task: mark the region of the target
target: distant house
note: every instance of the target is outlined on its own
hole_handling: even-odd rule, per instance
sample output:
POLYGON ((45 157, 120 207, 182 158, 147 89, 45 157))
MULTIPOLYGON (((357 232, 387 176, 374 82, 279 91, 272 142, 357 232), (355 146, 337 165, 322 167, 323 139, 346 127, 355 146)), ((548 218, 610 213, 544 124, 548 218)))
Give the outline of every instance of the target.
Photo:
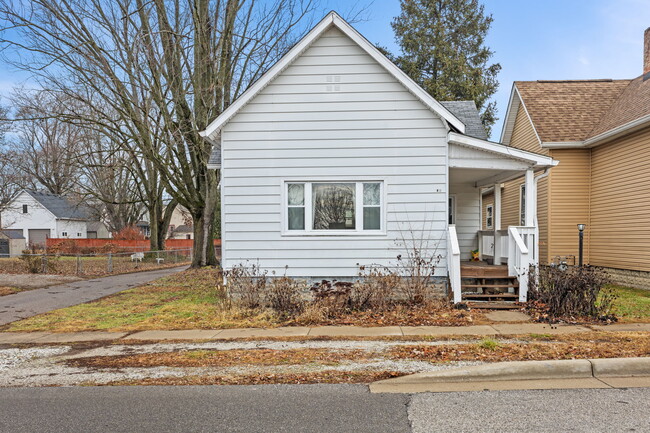
POLYGON ((101 221, 87 221, 87 238, 92 239, 96 239, 111 238, 112 235, 107 226, 101 221))
POLYGON ((21 230, 0 230, 0 258, 5 257, 13 257, 21 254, 26 247, 26 242, 21 230))
POLYGON ((193 239, 193 233, 192 218, 187 209, 180 205, 177 205, 172 214, 170 219, 167 239, 193 239))
POLYGON ((24 190, 11 202, 6 210, 2 212, 2 218, 3 229, 20 230, 28 245, 35 245, 44 246, 47 238, 87 238, 87 212, 80 206, 72 203, 64 197, 46 192, 24 190))
MULTIPOLYGON (((435 276, 448 279, 456 301, 482 295, 460 281, 472 277, 468 261, 478 245, 481 226, 480 189, 524 175, 527 187, 525 195, 530 206, 536 201, 535 175, 556 164, 552 157, 487 141, 474 102, 440 102, 430 96, 335 12, 327 16, 200 134, 214 144, 208 167, 221 170, 222 263, 226 270, 246 261, 259 264, 261 269, 300 278, 356 278, 361 264, 391 266, 413 246, 426 256, 440 256, 435 276)), ((526 300, 528 265, 536 263, 536 233, 532 209, 523 223, 510 228, 504 236, 495 233, 497 246, 510 253, 509 265, 491 269, 510 282, 502 288, 519 290, 506 296, 526 300)))
MULTIPOLYGON (((559 166, 539 180, 536 213, 539 227, 540 263, 567 261, 570 265, 577 261, 579 237, 577 224, 585 224, 584 241, 584 263, 608 268, 615 281, 624 284, 650 288, 650 28, 645 31, 643 73, 634 79, 614 80, 559 80, 519 81, 514 83, 501 139, 504 144, 515 148, 547 155, 560 162, 559 166)), ((483 230, 501 230, 494 215, 500 211, 502 226, 522 224, 526 214, 524 177, 500 184, 498 193, 500 205, 495 204, 494 189, 485 190, 482 199, 483 230)))

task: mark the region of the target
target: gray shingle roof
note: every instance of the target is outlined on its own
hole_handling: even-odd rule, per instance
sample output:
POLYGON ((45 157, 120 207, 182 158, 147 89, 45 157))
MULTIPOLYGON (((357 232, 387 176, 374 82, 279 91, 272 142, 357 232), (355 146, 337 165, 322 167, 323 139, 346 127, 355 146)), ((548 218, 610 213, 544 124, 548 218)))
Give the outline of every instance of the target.
POLYGON ((464 123, 466 128, 465 135, 485 140, 487 139, 487 134, 481 121, 479 112, 474 101, 439 101, 443 106, 453 114, 462 122, 464 123))
POLYGON ((24 237, 22 233, 22 230, 15 230, 8 229, 4 230, 0 230, 0 237, 5 237, 9 239, 24 239, 24 237))
POLYGON ((58 218, 63 219, 86 220, 88 217, 87 213, 82 205, 76 205, 67 200, 65 197, 41 191, 27 191, 31 196, 58 218))

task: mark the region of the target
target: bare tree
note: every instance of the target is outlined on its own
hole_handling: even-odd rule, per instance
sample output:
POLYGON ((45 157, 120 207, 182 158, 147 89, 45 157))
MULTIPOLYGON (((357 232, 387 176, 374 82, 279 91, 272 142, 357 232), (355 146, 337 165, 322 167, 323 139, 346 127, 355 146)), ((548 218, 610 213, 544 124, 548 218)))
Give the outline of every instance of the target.
POLYGON ((25 179, 13 163, 12 158, 5 146, 5 135, 9 128, 10 123, 8 117, 8 108, 0 106, 0 230, 8 223, 2 221, 2 214, 25 185, 25 179))
POLYGON ((48 92, 41 91, 33 92, 26 92, 20 89, 11 97, 16 113, 13 123, 13 132, 11 140, 11 156, 16 167, 28 178, 32 188, 37 189, 43 188, 53 194, 62 195, 70 193, 77 182, 79 172, 75 161, 82 144, 84 132, 80 128, 52 117, 48 113, 61 111, 66 105, 66 101, 48 92))
POLYGON ((74 99, 85 107, 79 118, 125 138, 118 141, 132 158, 141 158, 146 169, 155 171, 161 183, 175 201, 187 208, 193 218, 194 238, 194 265, 216 264, 212 243, 217 197, 218 173, 206 168, 211 146, 198 134, 240 94, 276 61, 307 28, 312 5, 310 0, 247 1, 243 0, 190 0, 186 1, 144 0, 35 0, 28 2, 0 1, 0 19, 7 23, 5 36, 0 42, 6 48, 15 48, 23 57, 7 57, 7 61, 37 77, 43 85, 74 99))

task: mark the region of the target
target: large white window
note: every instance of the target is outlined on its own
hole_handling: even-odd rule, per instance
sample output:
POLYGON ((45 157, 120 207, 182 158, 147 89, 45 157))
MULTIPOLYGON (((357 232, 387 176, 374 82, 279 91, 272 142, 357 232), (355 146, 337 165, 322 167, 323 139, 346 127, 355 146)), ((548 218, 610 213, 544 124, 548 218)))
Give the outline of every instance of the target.
POLYGON ((286 182, 286 207, 285 226, 287 231, 293 233, 300 232, 314 234, 349 234, 361 232, 381 232, 384 225, 383 183, 378 181, 344 182, 286 182))

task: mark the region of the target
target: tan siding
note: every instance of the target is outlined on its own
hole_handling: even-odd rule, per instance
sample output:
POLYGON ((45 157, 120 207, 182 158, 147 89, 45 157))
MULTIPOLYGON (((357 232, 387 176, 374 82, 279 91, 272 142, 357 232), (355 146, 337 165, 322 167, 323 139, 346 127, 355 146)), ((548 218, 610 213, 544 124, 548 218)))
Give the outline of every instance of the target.
POLYGON ((537 215, 539 231, 539 262, 542 264, 549 264, 549 259, 548 255, 549 251, 548 245, 549 227, 549 178, 545 177, 538 181, 537 196, 537 215))
POLYGON ((487 230, 488 229, 486 219, 487 221, 487 210, 486 210, 488 205, 494 205, 494 194, 495 193, 491 192, 482 196, 482 222, 481 226, 483 230, 487 230))
POLYGON ((524 178, 522 177, 505 183, 502 192, 502 216, 501 221, 502 229, 505 229, 509 226, 520 226, 520 216, 519 212, 520 204, 520 187, 524 182, 524 178))
POLYGON ((591 206, 592 212, 590 224, 591 228, 591 248, 590 263, 599 266, 645 271, 650 271, 650 128, 610 144, 597 147, 592 150, 592 191, 591 206))
POLYGON ((578 235, 577 224, 581 223, 588 224, 585 240, 584 260, 589 263, 589 201, 590 179, 590 149, 568 149, 564 150, 553 150, 550 155, 561 163, 553 169, 550 178, 552 194, 552 201, 549 210, 551 228, 549 236, 549 249, 548 253, 551 259, 556 256, 575 255, 577 261, 578 249, 578 235))
POLYGON ((541 148, 539 141, 533 127, 523 106, 524 105, 520 105, 516 118, 510 143, 511 146, 522 149, 538 153, 549 154, 548 149, 541 148))

